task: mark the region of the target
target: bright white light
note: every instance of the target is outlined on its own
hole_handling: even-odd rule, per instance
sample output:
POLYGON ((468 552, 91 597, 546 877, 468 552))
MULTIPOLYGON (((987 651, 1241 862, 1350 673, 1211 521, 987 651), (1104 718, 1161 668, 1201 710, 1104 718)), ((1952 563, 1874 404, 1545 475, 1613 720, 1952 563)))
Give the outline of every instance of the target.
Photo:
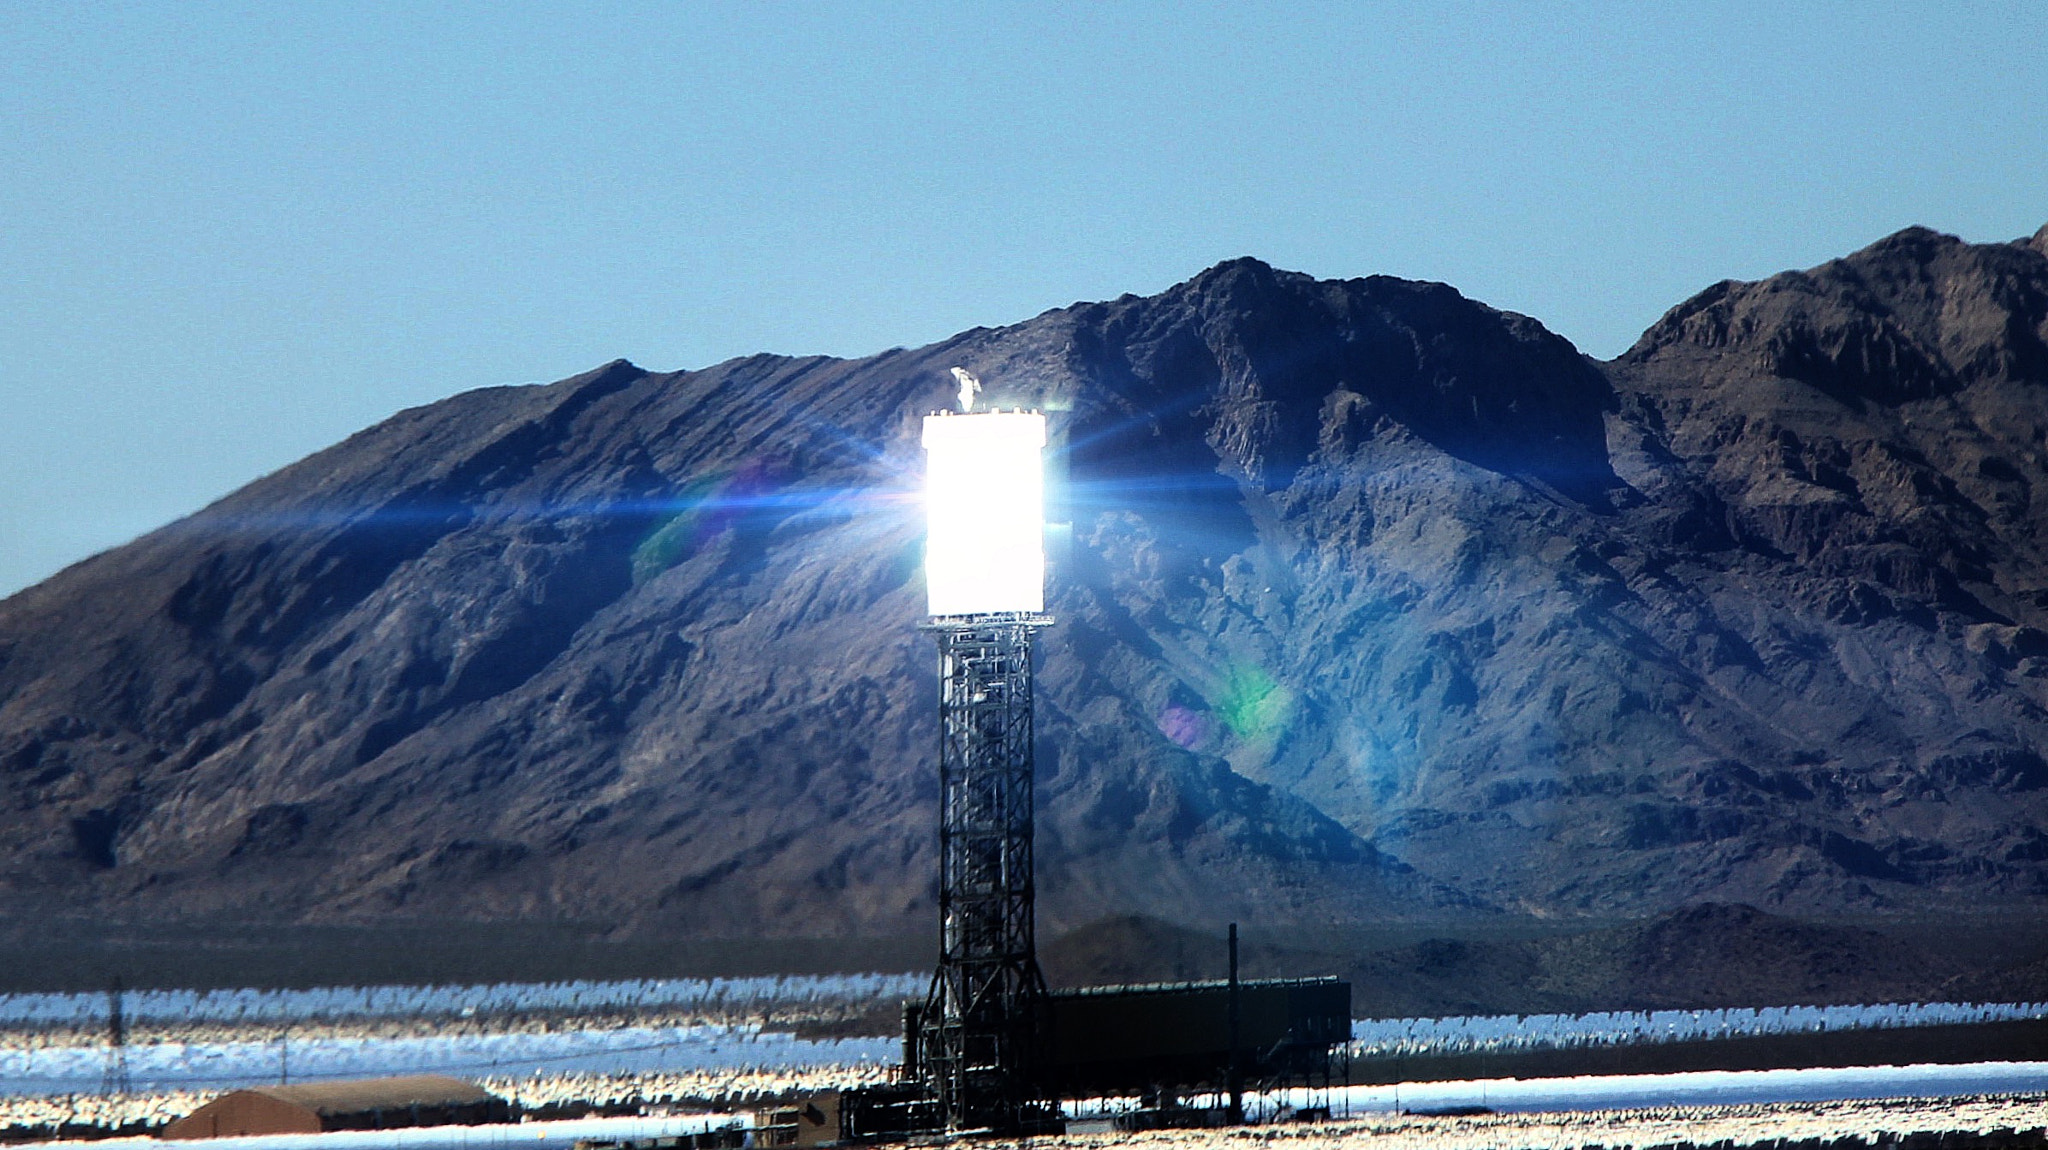
POLYGON ((1042 449, 1046 441, 1045 421, 1041 413, 986 413, 929 416, 924 420, 923 443, 927 451, 926 487, 927 531, 926 571, 929 613, 935 616, 1042 611, 1044 578, 1042 449))

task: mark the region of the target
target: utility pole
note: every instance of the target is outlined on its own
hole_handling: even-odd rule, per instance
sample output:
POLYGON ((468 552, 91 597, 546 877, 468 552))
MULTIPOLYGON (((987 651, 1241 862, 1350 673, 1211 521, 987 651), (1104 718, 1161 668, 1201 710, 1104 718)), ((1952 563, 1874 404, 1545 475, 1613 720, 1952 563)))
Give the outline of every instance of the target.
POLYGON ((1228 1083, 1229 1096, 1228 1119, 1231 1124, 1240 1125, 1244 1123, 1242 1066, 1240 1051, 1241 1037, 1239 944, 1237 923, 1229 924, 1228 937, 1228 1083))
POLYGON ((126 1027, 123 1008, 123 985, 118 977, 113 980, 107 993, 108 1009, 108 1048, 100 1093, 107 1095, 131 1093, 132 1087, 126 1055, 126 1027))

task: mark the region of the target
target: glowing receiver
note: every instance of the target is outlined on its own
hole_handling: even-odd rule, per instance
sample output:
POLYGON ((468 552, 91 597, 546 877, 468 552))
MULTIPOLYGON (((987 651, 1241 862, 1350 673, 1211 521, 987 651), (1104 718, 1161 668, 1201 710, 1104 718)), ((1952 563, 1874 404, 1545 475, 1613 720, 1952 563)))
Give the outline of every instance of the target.
POLYGON ((923 444, 927 452, 925 499, 927 512, 926 572, 929 614, 936 616, 1043 611, 1044 558, 1043 543, 1043 469, 1040 451, 1047 442, 1044 415, 1024 412, 928 415, 923 423, 923 444))

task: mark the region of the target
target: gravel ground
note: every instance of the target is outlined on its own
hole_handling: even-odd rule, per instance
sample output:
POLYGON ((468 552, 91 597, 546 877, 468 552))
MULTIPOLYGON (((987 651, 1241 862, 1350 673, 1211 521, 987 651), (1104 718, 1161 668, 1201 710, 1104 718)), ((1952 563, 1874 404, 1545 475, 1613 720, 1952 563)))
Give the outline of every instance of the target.
MULTIPOLYGON (((2013 1095, 1539 1113, 1443 1117, 1384 1114, 1319 1123, 1295 1123, 1217 1130, 1136 1132, 1028 1140, 1032 1148, 1171 1145, 1179 1150, 1315 1150, 1369 1146, 1374 1150, 1571 1150, 1594 1147, 1627 1150, 1690 1142, 1698 1146, 1729 1139, 1739 1146, 1777 1139, 1831 1139, 1854 1136, 1872 1140, 1880 1133, 2019 1130, 2048 1126, 2048 1094, 2013 1095)), ((990 1148, 1028 1143, 983 1143, 990 1148)))
MULTIPOLYGON (((1287 1122, 1220 1130, 1156 1131, 975 1142, 988 1150, 1168 1146, 1181 1150, 1318 1150, 1369 1145, 1375 1150, 1639 1150, 1685 1142, 1702 1146, 1726 1140, 1739 1146, 1774 1140, 1860 1138, 1874 1142, 1883 1133, 2023 1131, 2048 1126, 2048 1093, 1552 1112, 1443 1117, 1383 1113, 1316 1123, 1287 1122)), ((164 1095, 120 1100, 62 1114, 37 1106, 57 1101, 16 1099, 0 1115, 0 1124, 31 1118, 40 1122, 171 1117, 196 1104, 198 1098, 164 1095)), ((617 1091, 678 1097, 696 1093, 705 1083, 661 1075, 636 1083, 621 1075, 605 1084, 617 1091)), ((793 1085, 814 1090, 842 1084, 821 1079, 813 1082, 756 1082, 766 1092, 793 1085)), ((588 1092, 597 1083, 561 1081, 541 1090, 540 1094, 588 1092)), ((489 1145, 494 1134, 513 1127, 469 1128, 468 1142, 489 1145)), ((131 1143, 126 1139, 95 1143, 44 1143, 115 1147, 131 1143)), ((318 1138, 298 1141, 317 1146, 318 1138)))
MULTIPOLYGON (((524 1108, 558 1104, 686 1106, 710 1100, 737 1108, 765 1098, 878 1084, 885 1079, 885 1069, 871 1063, 773 1070, 728 1069, 675 1073, 564 1074, 509 1078, 482 1078, 480 1084, 524 1108)), ((158 1125, 180 1118, 218 1095, 220 1090, 173 1090, 110 1096, 93 1093, 24 1096, 0 1099, 0 1128, 50 1128, 60 1123, 87 1124, 116 1129, 135 1122, 158 1125)))

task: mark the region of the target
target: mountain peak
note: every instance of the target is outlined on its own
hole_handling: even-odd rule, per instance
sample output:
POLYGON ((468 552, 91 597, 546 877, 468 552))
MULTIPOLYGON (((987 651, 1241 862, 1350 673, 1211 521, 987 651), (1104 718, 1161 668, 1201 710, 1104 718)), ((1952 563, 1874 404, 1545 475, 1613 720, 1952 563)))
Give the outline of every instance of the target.
POLYGON ((1984 380, 2048 379, 2048 264, 2030 244, 1971 244, 1948 234, 1917 226, 1901 230, 1848 256, 1805 271, 1789 271, 1755 282, 1722 281, 1665 314, 1618 362, 1654 372, 1662 360, 1710 358, 1737 372, 1760 371, 1769 376, 1807 383, 1845 402, 1895 403, 1952 392, 1984 380))
POLYGON ((1182 285, 1185 290, 1201 296, 1225 299, 1243 306, 1251 306, 1254 301, 1284 288, 1297 288, 1313 283, 1313 278, 1303 273, 1282 270, 1249 255, 1218 263, 1196 275, 1182 285))
POLYGON ((1895 232, 1846 257, 1846 262, 1856 262, 1870 256, 1899 256, 1924 261, 1931 260, 1944 249, 1968 246, 1960 237, 1919 225, 1911 225, 1895 232))
POLYGON ((1314 454, 1358 442, 1367 428, 1396 428, 1488 470, 1540 480, 1575 498, 1604 503, 1615 481, 1607 464, 1603 412, 1613 405, 1613 392, 1570 343, 1530 320, 1472 301, 1447 285, 1382 276, 1329 282, 1246 257, 1221 262, 1155 298, 1081 307, 1075 314, 1092 342, 1123 339, 1128 371, 1163 389, 1151 404, 1202 416, 1202 435, 1216 447, 1226 470, 1266 487, 1285 487, 1314 454), (1343 413, 1326 410, 1335 397, 1343 413))
POLYGON ((1221 261, 1202 271, 1192 278, 1191 282, 1199 282, 1234 274, 1246 274, 1256 276, 1268 276, 1279 274, 1280 270, 1268 263, 1255 257, 1247 255, 1221 261))

